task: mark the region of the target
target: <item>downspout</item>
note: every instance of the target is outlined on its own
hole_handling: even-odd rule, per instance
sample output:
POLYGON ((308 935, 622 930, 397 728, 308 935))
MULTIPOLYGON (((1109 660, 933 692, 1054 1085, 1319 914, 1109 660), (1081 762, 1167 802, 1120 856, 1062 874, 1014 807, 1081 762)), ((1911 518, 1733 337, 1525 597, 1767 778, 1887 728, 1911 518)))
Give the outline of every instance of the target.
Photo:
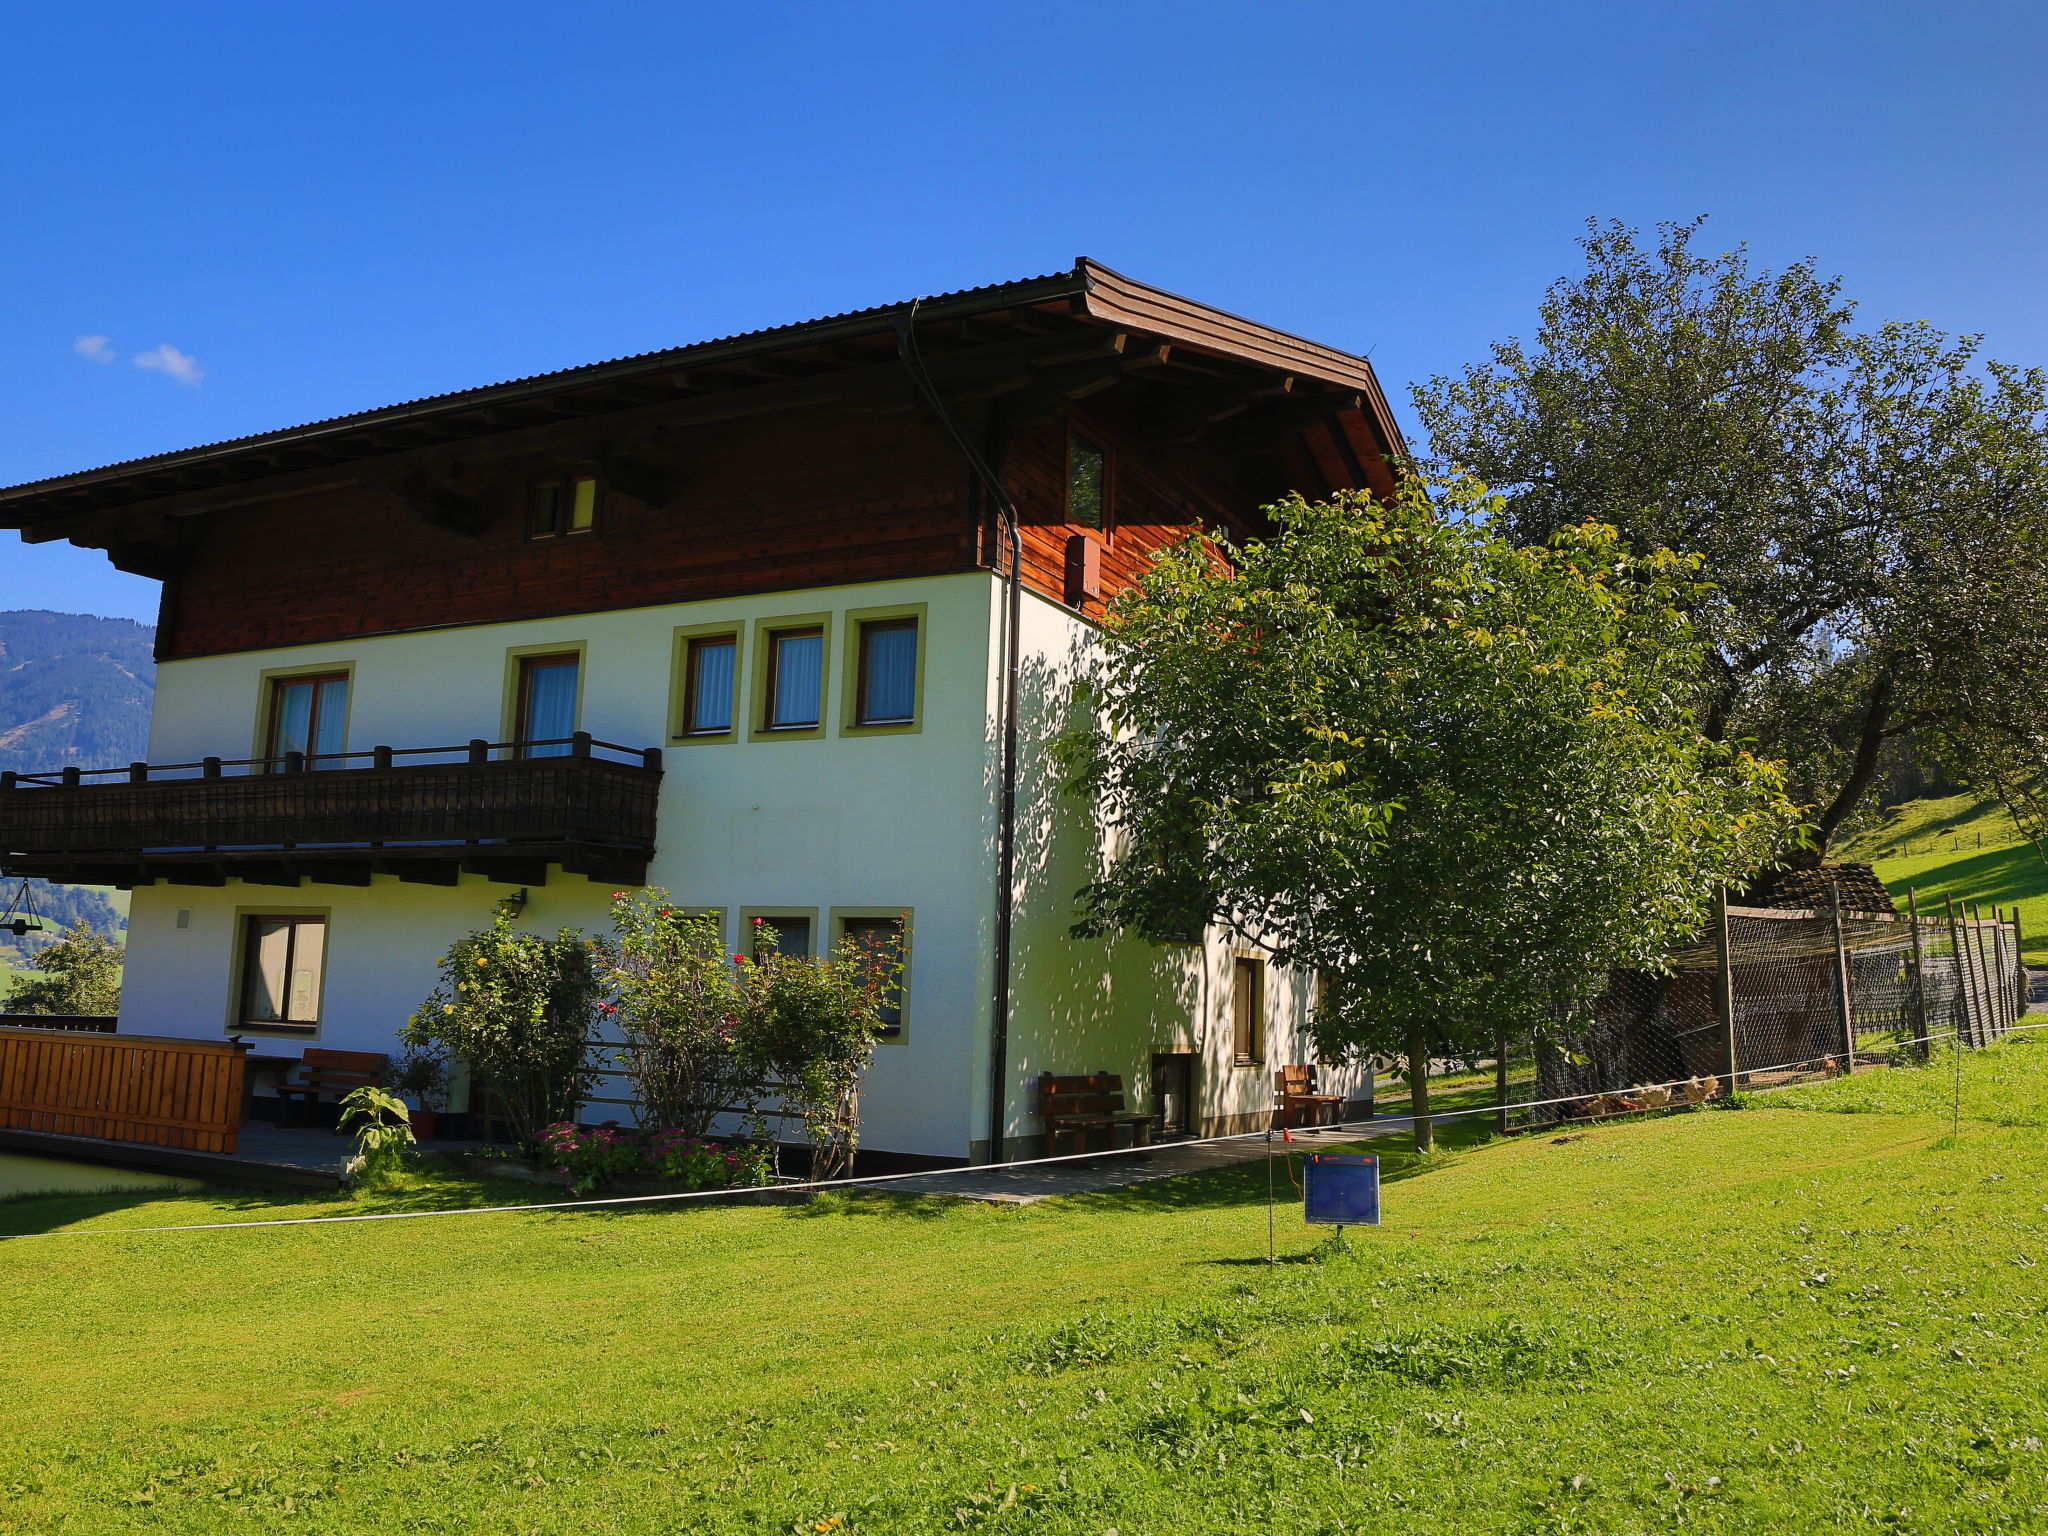
POLYGON ((1007 1072, 1014 910, 1016 803, 1019 746, 1018 707, 1021 646, 1021 590, 1022 548, 1018 514, 1001 481, 946 408, 923 365, 913 330, 919 299, 894 322, 899 356, 928 406, 968 462, 1003 525, 1008 545, 1002 697, 1002 733, 999 768, 998 833, 990 1042, 990 1111, 987 1162, 993 1164, 1005 1161, 1007 1072))

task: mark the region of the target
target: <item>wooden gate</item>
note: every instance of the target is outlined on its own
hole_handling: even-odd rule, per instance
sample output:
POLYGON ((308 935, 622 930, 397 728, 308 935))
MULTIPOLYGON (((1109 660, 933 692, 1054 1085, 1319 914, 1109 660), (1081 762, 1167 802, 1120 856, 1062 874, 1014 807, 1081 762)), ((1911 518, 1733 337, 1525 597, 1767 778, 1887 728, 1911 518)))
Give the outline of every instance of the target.
POLYGON ((229 1154, 235 1152, 242 1113, 246 1048, 229 1042, 0 1027, 0 1127, 144 1143, 188 1150, 229 1154))

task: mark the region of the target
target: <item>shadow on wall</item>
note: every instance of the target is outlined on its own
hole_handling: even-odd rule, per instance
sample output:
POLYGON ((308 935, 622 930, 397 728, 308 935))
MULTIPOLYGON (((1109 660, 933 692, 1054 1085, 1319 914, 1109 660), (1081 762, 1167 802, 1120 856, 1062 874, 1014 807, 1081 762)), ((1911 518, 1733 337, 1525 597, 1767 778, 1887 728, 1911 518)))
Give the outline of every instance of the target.
MULTIPOLYGON (((1008 1154, 1014 1158, 1038 1147, 1037 1080, 1041 1073, 1112 1072, 1123 1077, 1127 1108, 1156 1111, 1149 1079, 1154 1053, 1195 1052, 1202 1056, 1198 1076, 1212 1070, 1202 1031, 1205 977, 1201 946, 1162 946, 1139 940, 1080 939, 1069 932, 1079 915, 1076 893, 1100 872, 1101 833, 1088 807, 1065 790, 1050 751, 1052 740, 1085 719, 1086 635, 1070 633, 1063 654, 1026 657, 1018 679, 1020 740, 1015 888, 1019 891, 1012 941, 1012 1006, 1008 1067, 1011 1112, 1008 1154)), ((1211 1104, 1216 1084, 1197 1081, 1197 1104, 1211 1104)))

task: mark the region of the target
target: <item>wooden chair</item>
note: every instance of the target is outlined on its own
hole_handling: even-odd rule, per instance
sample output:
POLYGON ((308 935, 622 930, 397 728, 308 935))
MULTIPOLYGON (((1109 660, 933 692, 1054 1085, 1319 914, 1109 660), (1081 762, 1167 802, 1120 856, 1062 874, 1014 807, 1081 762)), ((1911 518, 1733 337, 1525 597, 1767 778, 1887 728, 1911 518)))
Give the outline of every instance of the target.
POLYGON ((1053 1156, 1057 1137, 1063 1133, 1073 1137, 1073 1153, 1087 1152, 1089 1135, 1098 1130, 1104 1133, 1105 1148, 1114 1146, 1116 1130, 1127 1127, 1133 1147, 1150 1146, 1154 1120, 1152 1115, 1126 1110, 1121 1076, 1115 1074, 1059 1075, 1047 1072, 1039 1079, 1041 1119, 1044 1125, 1047 1154, 1053 1156))
POLYGON ((1293 1128, 1303 1123, 1302 1117, 1306 1115, 1311 1125, 1334 1124, 1340 1117, 1345 1095, 1321 1093, 1317 1089, 1317 1070, 1311 1064, 1284 1065, 1274 1072, 1276 1104, 1282 1128, 1293 1128))
POLYGON ((382 1082, 389 1060, 383 1053, 333 1050, 308 1046, 298 1064, 301 1077, 281 1076, 276 1090, 280 1101, 279 1124, 284 1125, 292 1122, 291 1110, 294 1100, 302 1100, 308 1109, 324 1095, 333 1094, 337 1099, 355 1089, 382 1082))

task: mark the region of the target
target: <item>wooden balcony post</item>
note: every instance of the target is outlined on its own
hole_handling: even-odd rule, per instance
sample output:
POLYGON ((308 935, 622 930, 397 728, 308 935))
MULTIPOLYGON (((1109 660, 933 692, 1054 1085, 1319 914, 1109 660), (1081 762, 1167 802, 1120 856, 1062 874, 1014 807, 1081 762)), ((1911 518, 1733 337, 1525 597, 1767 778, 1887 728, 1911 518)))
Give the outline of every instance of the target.
POLYGON ((148 779, 148 771, 149 765, 143 761, 134 761, 129 766, 128 782, 136 784, 146 783, 148 779))
POLYGON ((663 753, 661 748, 649 748, 642 751, 642 764, 646 769, 657 772, 662 771, 663 761, 663 753))
POLYGON ((372 748, 372 765, 374 769, 390 769, 393 765, 393 749, 387 745, 379 745, 372 748))
POLYGON ((472 765, 481 765, 489 762, 489 743, 481 738, 472 738, 468 743, 468 762, 472 765))
POLYGON ((75 765, 65 765, 61 771, 61 780, 64 788, 77 788, 81 782, 81 769, 75 765))
POLYGON ((571 756, 578 758, 587 758, 591 756, 593 737, 588 731, 575 731, 571 738, 571 756))
POLYGON ((216 756, 207 756, 202 759, 202 777, 208 779, 218 779, 222 777, 222 759, 216 756))
POLYGON ((0 771, 0 790, 11 790, 16 788, 17 778, 16 772, 12 770, 0 771))

